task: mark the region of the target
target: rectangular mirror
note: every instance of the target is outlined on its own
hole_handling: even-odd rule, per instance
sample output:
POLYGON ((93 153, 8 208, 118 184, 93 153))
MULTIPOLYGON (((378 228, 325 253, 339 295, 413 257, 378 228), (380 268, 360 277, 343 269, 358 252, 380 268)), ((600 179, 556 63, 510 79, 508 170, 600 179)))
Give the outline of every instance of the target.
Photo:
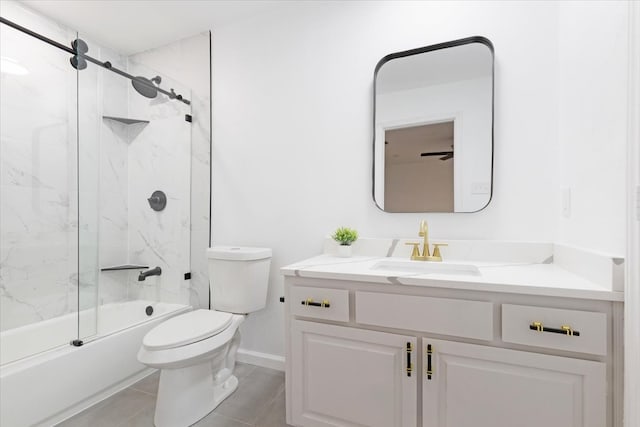
POLYGON ((376 66, 374 78, 374 140, 373 195, 376 206, 387 212, 477 212, 488 205, 492 194, 493 138, 493 102, 494 58, 492 42, 483 37, 472 37, 387 55, 376 66))

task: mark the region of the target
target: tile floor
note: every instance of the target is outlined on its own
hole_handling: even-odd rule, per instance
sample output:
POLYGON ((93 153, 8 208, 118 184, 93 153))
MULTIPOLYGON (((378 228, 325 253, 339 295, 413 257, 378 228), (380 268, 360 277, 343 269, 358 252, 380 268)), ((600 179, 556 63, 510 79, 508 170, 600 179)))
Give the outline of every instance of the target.
MULTIPOLYGON (((284 372, 238 363, 234 372, 239 380, 238 389, 207 416, 194 425, 198 427, 286 427, 285 414, 284 372)), ((153 427, 153 420, 159 373, 155 373, 56 426, 60 427, 153 427)))

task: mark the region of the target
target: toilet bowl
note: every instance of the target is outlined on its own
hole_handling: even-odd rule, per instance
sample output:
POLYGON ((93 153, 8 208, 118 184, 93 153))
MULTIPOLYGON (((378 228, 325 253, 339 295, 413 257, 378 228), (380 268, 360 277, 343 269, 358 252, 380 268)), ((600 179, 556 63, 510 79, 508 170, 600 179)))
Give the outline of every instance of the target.
POLYGON ((238 380, 232 374, 235 363, 235 357, 240 340, 238 328, 246 316, 207 310, 196 310, 168 320, 152 330, 145 337, 137 359, 147 365, 161 370, 154 421, 156 427, 174 427, 191 425, 207 415, 237 388, 238 380))
POLYGON ((214 409, 238 387, 238 380, 233 374, 236 356, 240 341, 239 326, 249 313, 265 307, 271 254, 271 250, 266 248, 219 247, 208 248, 210 286, 212 295, 211 310, 200 309, 176 316, 155 327, 144 338, 137 357, 140 362, 161 371, 154 420, 155 427, 183 427, 191 425, 201 419, 214 409))

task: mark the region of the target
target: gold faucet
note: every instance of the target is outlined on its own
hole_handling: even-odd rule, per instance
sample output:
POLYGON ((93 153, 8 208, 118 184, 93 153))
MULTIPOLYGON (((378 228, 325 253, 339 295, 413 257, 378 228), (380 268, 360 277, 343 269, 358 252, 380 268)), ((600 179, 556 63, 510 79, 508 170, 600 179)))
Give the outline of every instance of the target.
POLYGON ((410 259, 412 260, 425 261, 441 262, 442 258, 440 250, 440 246, 447 246, 447 244, 437 243, 439 244, 434 244, 433 254, 430 254, 430 247, 428 237, 428 226, 426 221, 422 220, 420 223, 419 237, 423 237, 422 250, 422 254, 420 253, 419 242, 407 242, 406 245, 413 245, 413 247, 410 259))
POLYGON ((419 237, 423 237, 423 246, 422 257, 429 257, 430 255, 429 243, 428 238, 428 226, 426 220, 422 220, 420 223, 419 237))

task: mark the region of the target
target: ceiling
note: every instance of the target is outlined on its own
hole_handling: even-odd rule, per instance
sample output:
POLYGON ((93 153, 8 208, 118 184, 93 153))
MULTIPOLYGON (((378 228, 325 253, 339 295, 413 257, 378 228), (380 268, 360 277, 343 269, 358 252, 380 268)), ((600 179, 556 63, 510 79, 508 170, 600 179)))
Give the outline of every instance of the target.
POLYGON ((234 1, 218 0, 214 1, 194 0, 122 0, 118 1, 108 0, 23 0, 22 3, 57 21, 79 32, 80 36, 125 55, 136 53, 160 46, 240 20, 278 8, 289 2, 281 0, 256 0, 234 1))

